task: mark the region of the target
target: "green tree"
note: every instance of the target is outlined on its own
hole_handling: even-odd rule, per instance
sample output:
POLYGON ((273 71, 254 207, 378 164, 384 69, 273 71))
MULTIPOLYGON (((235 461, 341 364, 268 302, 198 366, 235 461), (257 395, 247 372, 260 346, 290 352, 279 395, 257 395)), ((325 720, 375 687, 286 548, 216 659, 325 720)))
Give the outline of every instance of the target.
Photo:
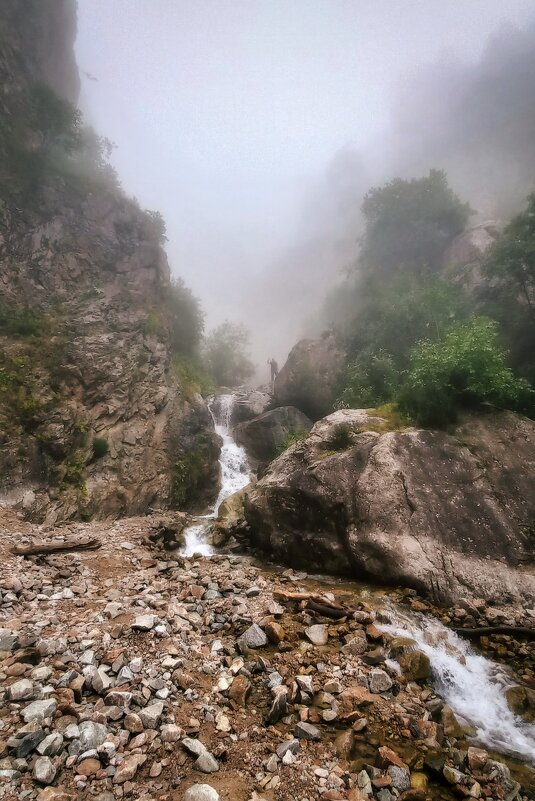
POLYGON ((366 225, 360 258, 360 266, 368 271, 392 272, 398 268, 427 266, 433 269, 439 269, 445 251, 455 236, 463 231, 471 213, 469 205, 461 201, 449 186, 445 172, 432 169, 428 176, 418 179, 407 180, 396 178, 382 187, 370 189, 364 199, 362 210, 366 225))
POLYGON ((506 363, 506 354, 500 343, 497 323, 486 318, 474 317, 468 321, 455 326, 438 342, 422 342, 414 348, 404 383, 398 395, 399 409, 409 414, 419 425, 440 426, 454 421, 460 409, 487 403, 499 408, 526 410, 533 404, 534 393, 527 381, 516 377, 506 363))
POLYGON ((215 329, 207 336, 204 344, 203 353, 205 365, 208 372, 212 377, 216 385, 231 387, 241 384, 253 374, 254 367, 248 356, 249 333, 245 327, 232 323, 227 320, 215 329))
POLYGON ((513 218, 488 252, 483 267, 483 273, 489 282, 484 291, 484 300, 486 311, 500 322, 511 354, 511 365, 534 384, 535 380, 535 193, 529 196, 526 210, 513 218))
POLYGON ((167 302, 170 324, 171 346, 175 354, 188 358, 192 358, 197 355, 201 341, 204 327, 204 317, 199 301, 181 278, 177 278, 170 285, 167 302))

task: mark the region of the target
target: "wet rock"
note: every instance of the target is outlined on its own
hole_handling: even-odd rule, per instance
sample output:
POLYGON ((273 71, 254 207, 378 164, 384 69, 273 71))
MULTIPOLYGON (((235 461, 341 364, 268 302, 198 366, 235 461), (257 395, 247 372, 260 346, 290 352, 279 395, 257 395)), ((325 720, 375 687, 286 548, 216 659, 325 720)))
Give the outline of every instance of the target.
POLYGON ((35 762, 32 772, 32 777, 39 783, 45 785, 50 785, 54 781, 57 772, 56 768, 48 756, 40 756, 35 762))
POLYGON ((518 686, 509 687, 505 692, 507 703, 513 713, 523 718, 527 722, 532 724, 535 720, 535 690, 522 686, 518 686))
POLYGON ((184 795, 184 801, 220 801, 220 797, 216 790, 209 785, 205 784, 196 784, 187 789, 184 795))
POLYGON ((444 733, 446 737, 462 738, 465 734, 465 730, 464 727, 457 718, 450 706, 444 705, 441 711, 441 721, 444 728, 444 733))
POLYGON ((415 650, 400 654, 397 660, 404 675, 410 681, 416 681, 426 679, 429 677, 431 669, 430 661, 428 656, 419 650, 415 650))

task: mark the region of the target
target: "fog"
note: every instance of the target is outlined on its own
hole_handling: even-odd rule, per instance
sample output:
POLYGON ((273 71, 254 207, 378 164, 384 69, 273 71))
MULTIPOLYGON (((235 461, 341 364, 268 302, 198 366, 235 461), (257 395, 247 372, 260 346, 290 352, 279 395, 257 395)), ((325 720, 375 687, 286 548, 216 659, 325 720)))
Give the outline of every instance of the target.
POLYGON ((396 176, 418 176, 433 167, 446 169, 453 187, 483 216, 506 216, 517 208, 535 183, 535 14, 532 0, 464 0, 455 4, 434 0, 161 0, 80 0, 77 57, 82 77, 82 109, 95 128, 117 144, 112 159, 126 192, 137 197, 143 207, 160 210, 167 222, 168 254, 173 273, 182 276, 202 301, 208 329, 226 318, 246 324, 251 329, 254 356, 261 369, 270 355, 282 362, 297 337, 320 326, 319 306, 326 291, 355 257, 360 228, 359 205, 367 188, 396 176))

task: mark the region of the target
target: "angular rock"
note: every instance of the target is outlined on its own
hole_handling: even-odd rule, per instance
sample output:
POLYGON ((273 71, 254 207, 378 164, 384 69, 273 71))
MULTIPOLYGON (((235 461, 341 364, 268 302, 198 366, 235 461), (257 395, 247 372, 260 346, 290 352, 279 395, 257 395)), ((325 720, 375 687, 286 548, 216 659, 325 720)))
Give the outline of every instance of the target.
POLYGON ((371 670, 369 677, 369 688, 371 693, 381 693, 389 691, 392 687, 393 683, 388 674, 383 669, 375 668, 371 670))
POLYGON ((255 623, 254 623, 241 635, 240 640, 244 642, 247 647, 255 649, 264 647, 269 643, 266 635, 262 628, 255 623))
POLYGON ((322 646, 327 644, 328 640, 328 626, 324 624, 315 624, 305 629, 305 634, 311 643, 317 646, 322 646))
POLYGON ((321 734, 319 729, 311 724, 305 721, 301 721, 295 726, 294 733, 296 738, 310 740, 321 740, 321 734))
POLYGON ((48 785, 52 784, 58 771, 48 756, 41 756, 36 759, 32 772, 32 776, 39 784, 48 785))
POLYGON ((24 708, 21 713, 23 718, 26 723, 33 721, 40 721, 50 717, 53 715, 57 708, 57 703, 55 699, 49 699, 34 701, 24 708))
POLYGON ((156 729, 159 721, 163 712, 164 704, 160 701, 152 704, 141 709, 138 714, 143 724, 146 729, 156 729))
POLYGON ((193 767, 198 770, 204 773, 213 773, 219 771, 219 764, 216 758, 209 752, 206 750, 200 754, 195 762, 193 767))

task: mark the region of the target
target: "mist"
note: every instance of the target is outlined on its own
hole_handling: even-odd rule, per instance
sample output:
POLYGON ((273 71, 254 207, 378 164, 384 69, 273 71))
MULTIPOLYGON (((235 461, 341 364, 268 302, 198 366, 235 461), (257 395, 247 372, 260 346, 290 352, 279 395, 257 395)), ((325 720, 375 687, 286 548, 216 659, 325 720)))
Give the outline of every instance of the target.
POLYGON ((377 1, 279 0, 201 0, 195 3, 155 0, 79 0, 77 56, 82 76, 82 108, 92 125, 117 144, 112 159, 126 191, 137 197, 143 207, 161 211, 167 223, 168 254, 173 274, 183 277, 204 305, 208 330, 226 318, 249 326, 253 353, 262 379, 268 356, 283 361, 292 345, 303 334, 317 334, 324 322, 320 312, 323 298, 355 260, 361 228, 359 208, 366 189, 397 176, 419 176, 431 168, 446 169, 452 187, 483 217, 506 218, 520 207, 535 182, 535 24, 532 0, 467 0, 462 4, 377 1))

